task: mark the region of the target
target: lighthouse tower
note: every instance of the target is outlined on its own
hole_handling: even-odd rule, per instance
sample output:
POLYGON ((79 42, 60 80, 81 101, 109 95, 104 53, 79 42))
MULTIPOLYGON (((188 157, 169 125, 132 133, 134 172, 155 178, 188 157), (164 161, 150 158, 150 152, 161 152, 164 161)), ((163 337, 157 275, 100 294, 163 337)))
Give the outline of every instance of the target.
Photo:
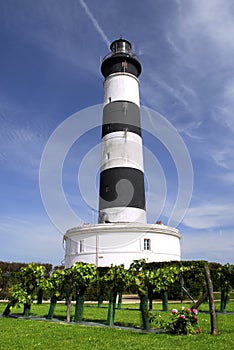
POLYGON ((113 42, 110 47, 112 53, 103 60, 101 68, 102 73, 105 78, 104 85, 104 100, 102 134, 102 161, 100 177, 99 221, 99 223, 133 222, 146 223, 144 176, 142 144, 140 113, 139 82, 138 77, 141 72, 141 64, 132 51, 131 43, 126 40, 120 39, 113 42))
POLYGON ((111 52, 104 59, 101 66, 101 71, 104 77, 104 100, 102 124, 102 157, 100 169, 99 210, 98 224, 87 224, 69 229, 64 236, 65 246, 65 267, 68 267, 79 261, 96 264, 98 266, 106 266, 123 264, 128 268, 133 260, 145 258, 147 262, 158 261, 181 260, 180 240, 181 236, 178 229, 160 224, 147 224, 144 181, 144 174, 139 91, 139 82, 138 78, 141 73, 141 64, 132 51, 131 43, 123 39, 117 39, 110 46, 111 52))

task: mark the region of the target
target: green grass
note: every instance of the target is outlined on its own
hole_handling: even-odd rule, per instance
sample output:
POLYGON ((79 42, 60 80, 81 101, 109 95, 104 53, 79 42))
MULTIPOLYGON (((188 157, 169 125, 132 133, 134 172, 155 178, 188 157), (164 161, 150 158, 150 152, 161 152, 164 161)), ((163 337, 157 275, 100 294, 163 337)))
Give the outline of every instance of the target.
MULTIPOLYGON (((107 349, 118 350, 132 349, 141 350, 148 349, 167 350, 169 349, 178 350, 182 348, 188 350, 199 349, 206 350, 215 349, 229 350, 234 349, 234 315, 222 314, 217 315, 219 335, 216 337, 210 335, 210 327, 209 314, 199 313, 199 323, 203 330, 203 333, 195 336, 174 336, 166 334, 144 333, 139 333, 134 331, 115 329, 101 326, 97 327, 63 323, 64 322, 37 321, 28 319, 0 318, 1 339, 0 344, 0 349, 22 349, 26 350, 37 349, 77 349, 81 350, 86 349, 107 349)), ((129 310, 116 310, 115 323, 124 325, 137 326, 141 324, 139 311, 129 310)), ((97 321, 103 323, 106 321, 107 313, 107 305, 102 308, 86 305, 84 311, 84 319, 88 321, 97 321)), ((37 316, 44 316, 48 313, 49 304, 37 305, 32 306, 32 315, 37 316)), ((56 306, 55 315, 58 319, 64 319, 66 314, 66 305, 60 304, 56 306)), ((228 304, 230 311, 234 311, 234 302, 228 304)), ((22 313, 22 308, 20 309, 14 309, 12 313, 22 313)), ((123 307, 128 307, 133 309, 139 306, 131 304, 123 307)), ((154 309, 161 310, 161 304, 155 304, 154 309)), ((170 309, 174 307, 180 308, 180 305, 169 304, 170 309)), ((4 309, 5 305, 0 303, 0 314, 4 309)), ((204 304, 201 309, 208 309, 208 305, 204 304)), ((72 316, 74 313, 74 306, 72 309, 72 316)))

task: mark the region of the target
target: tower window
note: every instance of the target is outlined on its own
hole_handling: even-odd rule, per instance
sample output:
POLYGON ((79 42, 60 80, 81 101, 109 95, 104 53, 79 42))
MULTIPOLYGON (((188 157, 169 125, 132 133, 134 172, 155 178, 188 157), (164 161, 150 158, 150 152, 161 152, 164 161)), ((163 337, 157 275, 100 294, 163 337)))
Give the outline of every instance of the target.
POLYGON ((148 250, 147 251, 151 250, 151 240, 149 239, 144 239, 144 250, 148 250))
POLYGON ((105 187, 105 192, 110 192, 110 188, 107 184, 105 187))
POLYGON ((127 64, 128 65, 126 61, 125 61, 121 63, 123 71, 125 72, 127 68, 127 64))
POLYGON ((84 251, 84 240, 80 240, 82 241, 79 241, 79 253, 85 252, 84 251))
POLYGON ((124 101, 122 107, 123 113, 126 117, 128 109, 128 104, 125 102, 124 101))

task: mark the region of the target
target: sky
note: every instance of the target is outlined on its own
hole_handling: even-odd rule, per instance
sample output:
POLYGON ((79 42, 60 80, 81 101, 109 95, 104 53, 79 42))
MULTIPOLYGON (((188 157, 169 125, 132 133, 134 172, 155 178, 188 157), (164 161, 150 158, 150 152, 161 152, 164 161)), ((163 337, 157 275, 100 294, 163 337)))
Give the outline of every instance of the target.
POLYGON ((23 0, 0 0, 0 180, 1 201, 0 206, 0 261, 45 262, 60 265, 64 258, 63 235, 68 228, 85 223, 97 223, 98 190, 103 92, 103 78, 100 71, 101 61, 108 52, 110 43, 121 36, 131 42, 143 68, 140 78, 140 85, 148 223, 154 223, 161 219, 165 225, 175 225, 181 233, 182 260, 200 259, 222 263, 234 263, 234 159, 233 155, 234 137, 234 40, 234 2, 227 0, 149 0, 142 1, 124 0, 67 0, 43 0, 39 1, 23 0))

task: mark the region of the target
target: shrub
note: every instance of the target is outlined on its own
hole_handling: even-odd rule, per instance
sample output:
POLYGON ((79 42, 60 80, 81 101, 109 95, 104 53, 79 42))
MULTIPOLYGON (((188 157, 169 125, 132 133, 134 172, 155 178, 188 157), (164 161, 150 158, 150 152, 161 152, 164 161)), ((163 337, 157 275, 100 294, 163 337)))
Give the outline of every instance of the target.
POLYGON ((157 326, 168 331, 168 332, 172 334, 182 335, 193 334, 191 335, 197 334, 202 332, 202 329, 199 327, 198 322, 198 316, 197 318, 198 311, 195 309, 186 308, 182 308, 182 310, 180 311, 176 310, 178 309, 173 309, 171 313, 167 319, 164 319, 157 315, 152 315, 151 318, 151 322, 152 322, 157 326))

